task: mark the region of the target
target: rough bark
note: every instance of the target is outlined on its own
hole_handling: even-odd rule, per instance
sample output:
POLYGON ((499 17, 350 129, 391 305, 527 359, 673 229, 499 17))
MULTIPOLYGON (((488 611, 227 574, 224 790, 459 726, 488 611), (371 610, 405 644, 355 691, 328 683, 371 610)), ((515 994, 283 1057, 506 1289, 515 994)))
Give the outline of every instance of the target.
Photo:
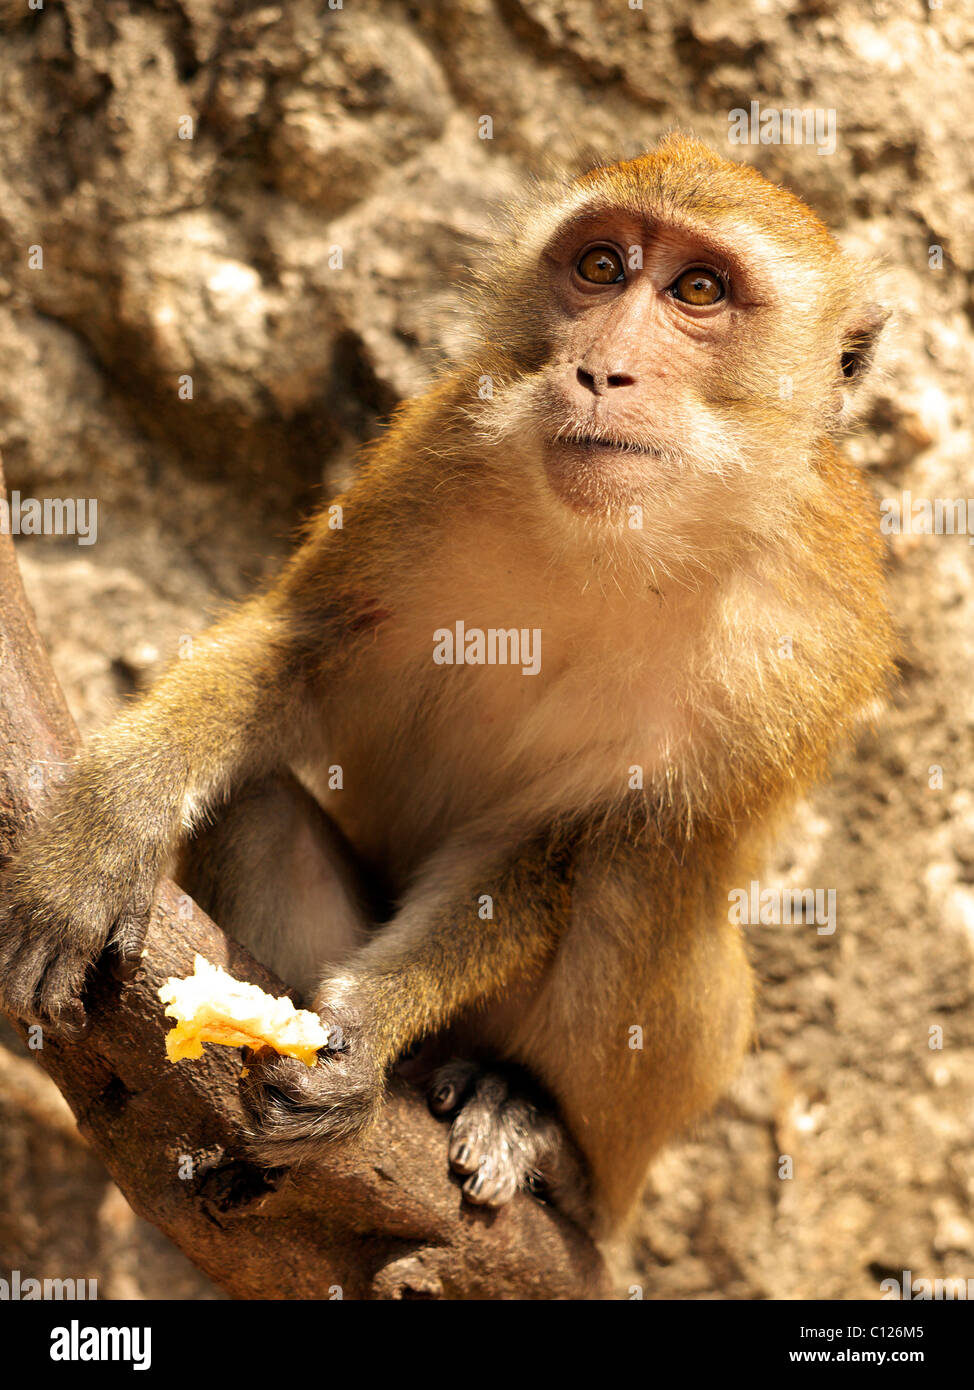
MULTIPOLYGON (((245 1298, 576 1298, 597 1296, 603 1289, 603 1266, 592 1243, 552 1209, 524 1196, 496 1215, 462 1206, 459 1188, 447 1173, 445 1128, 429 1114, 422 1097, 399 1081, 391 1085, 380 1123, 364 1141, 333 1149, 324 1165, 298 1173, 265 1174, 245 1159, 241 1138, 243 1115, 238 1091, 239 1053, 211 1048, 201 1062, 168 1063, 162 1043, 168 1026, 156 992, 168 976, 190 974, 195 952, 277 995, 285 991, 281 982, 230 939, 171 882, 163 884, 148 935, 144 968, 125 986, 97 971, 88 994, 93 1028, 83 1043, 65 1044, 46 1034, 36 1056, 71 1105, 79 1126, 135 1210, 162 1229, 189 1258, 231 1294, 245 1298)), ((0 866, 25 823, 37 812, 77 744, 77 733, 39 637, 22 587, 11 537, 0 534, 0 866)))

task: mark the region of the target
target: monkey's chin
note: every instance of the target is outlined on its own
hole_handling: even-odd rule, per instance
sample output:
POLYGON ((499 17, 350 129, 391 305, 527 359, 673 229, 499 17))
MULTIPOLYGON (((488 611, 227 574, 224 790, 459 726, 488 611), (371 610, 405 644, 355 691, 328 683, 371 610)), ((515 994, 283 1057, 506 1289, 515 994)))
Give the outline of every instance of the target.
POLYGON ((586 439, 582 440, 558 440, 548 445, 544 455, 545 476, 551 489, 559 499, 579 513, 609 517, 618 509, 638 503, 645 498, 647 481, 646 470, 661 461, 663 454, 657 450, 601 440, 586 439))

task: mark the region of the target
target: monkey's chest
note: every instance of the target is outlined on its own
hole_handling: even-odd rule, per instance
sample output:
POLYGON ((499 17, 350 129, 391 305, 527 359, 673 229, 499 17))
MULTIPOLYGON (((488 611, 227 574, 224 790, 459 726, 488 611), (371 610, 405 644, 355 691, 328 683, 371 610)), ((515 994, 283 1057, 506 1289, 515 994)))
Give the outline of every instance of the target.
POLYGON ((538 824, 619 795, 657 771, 680 727, 679 707, 667 685, 634 663, 575 648, 569 643, 522 641, 474 634, 465 626, 461 635, 453 628, 453 651, 441 632, 440 660, 406 662, 390 673, 378 659, 364 686, 369 693, 355 702, 336 701, 343 713, 323 739, 324 762, 313 782, 320 800, 365 858, 387 867, 395 880, 407 877, 437 847, 469 825, 504 835, 512 823, 538 824), (340 785, 329 786, 328 768, 340 770, 340 785))

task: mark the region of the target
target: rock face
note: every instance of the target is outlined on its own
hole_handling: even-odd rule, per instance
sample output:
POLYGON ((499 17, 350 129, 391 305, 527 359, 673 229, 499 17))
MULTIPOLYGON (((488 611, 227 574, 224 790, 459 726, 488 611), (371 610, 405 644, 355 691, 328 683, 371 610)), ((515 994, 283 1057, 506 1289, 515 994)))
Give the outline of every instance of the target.
MULTIPOLYGON (((281 560, 303 508, 350 473, 354 451, 392 406, 463 349, 465 279, 499 202, 552 162, 636 151, 676 124, 727 150, 728 110, 751 105, 834 109, 835 153, 785 144, 730 148, 815 205, 851 248, 883 255, 896 321, 852 452, 882 497, 962 498, 971 493, 974 241, 973 36, 962 6, 895 0, 686 0, 641 8, 598 0, 356 0, 255 6, 240 0, 70 0, 38 10, 3 0, 0 17, 0 441, 11 486, 26 496, 98 498, 98 544, 46 537, 20 542, 25 580, 60 677, 82 729, 95 727, 225 601, 244 592, 281 560)), ((658 1163, 620 1287, 653 1296, 876 1297, 886 1275, 967 1276, 974 1253, 972 950, 974 946, 974 553, 965 536, 892 536, 892 590, 907 654, 901 687, 876 729, 840 759, 833 784, 802 808, 776 859, 773 882, 834 886, 840 911, 834 936, 806 927, 751 928, 751 949, 762 985, 758 1048, 721 1111, 658 1163)), ((87 1152, 52 1087, 6 1032, 0 1050, 0 1274, 97 1277, 102 1295, 213 1296, 205 1280, 132 1213, 87 1152)))

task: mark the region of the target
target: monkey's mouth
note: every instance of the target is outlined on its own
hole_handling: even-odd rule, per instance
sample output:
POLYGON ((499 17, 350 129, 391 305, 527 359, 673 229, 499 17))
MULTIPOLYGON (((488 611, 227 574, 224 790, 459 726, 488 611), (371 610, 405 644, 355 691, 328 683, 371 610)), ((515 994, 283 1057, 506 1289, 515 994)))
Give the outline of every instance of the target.
POLYGON ((669 472, 665 465, 668 455, 662 448, 636 439, 581 430, 560 433, 550 440, 545 454, 544 469, 548 484, 559 498, 575 511, 589 516, 641 500, 647 486, 657 481, 660 471, 669 472))
POLYGON ((579 432, 574 432, 567 434, 561 434, 552 439, 552 448, 559 451, 568 450, 583 456, 587 455, 592 458, 610 455, 632 455, 659 459, 663 457, 663 451, 657 447, 635 440, 612 436, 579 432))

